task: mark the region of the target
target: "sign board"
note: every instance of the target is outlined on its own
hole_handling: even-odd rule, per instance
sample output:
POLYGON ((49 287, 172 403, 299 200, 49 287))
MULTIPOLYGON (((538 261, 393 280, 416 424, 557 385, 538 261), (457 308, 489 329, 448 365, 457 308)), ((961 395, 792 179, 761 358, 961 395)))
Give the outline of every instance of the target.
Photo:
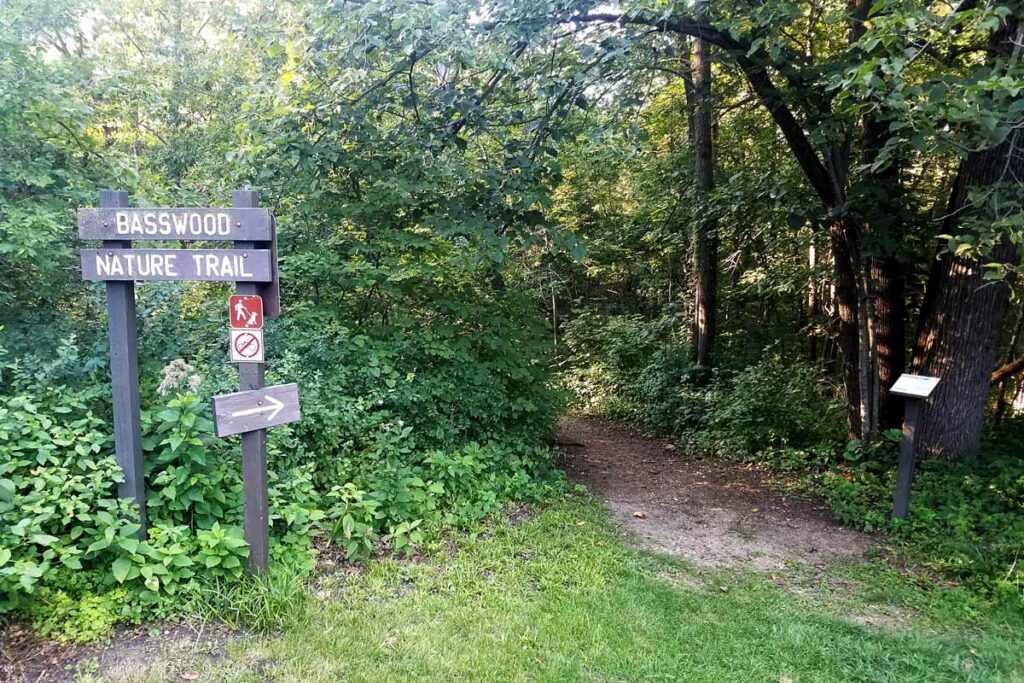
POLYGON ((213 409, 215 420, 215 433, 219 438, 293 422, 301 419, 298 389, 298 384, 290 383, 217 396, 213 397, 213 409))
POLYGON ((263 302, 262 297, 255 295, 232 295, 229 299, 229 312, 230 328, 235 329, 263 329, 263 302))
POLYGON ((230 281, 269 282, 274 278, 270 250, 249 249, 87 249, 81 252, 81 263, 84 280, 177 281, 230 281))
POLYGON ((236 294, 229 302, 231 357, 238 365, 240 392, 214 398, 217 435, 241 434, 242 475, 244 499, 243 528, 249 546, 248 569, 257 575, 267 570, 269 558, 269 509, 267 475, 266 428, 300 419, 297 384, 264 388, 263 316, 276 317, 280 310, 275 219, 268 210, 258 207, 258 194, 250 189, 233 191, 231 208, 129 208, 127 192, 101 191, 99 208, 79 210, 79 237, 103 242, 101 248, 83 250, 80 257, 84 280, 104 281, 107 292, 114 421, 115 455, 126 477, 118 487, 118 496, 135 500, 139 509, 140 537, 146 538, 146 508, 138 374, 135 281, 235 281, 236 294), (230 241, 233 249, 133 249, 133 241, 230 241))
POLYGON ((230 333, 230 350, 232 362, 264 363, 263 331, 259 329, 246 330, 232 329, 230 333))
POLYGON ((272 218, 268 209, 254 208, 235 208, 227 209, 205 208, 101 208, 97 209, 82 209, 78 210, 79 236, 84 239, 117 240, 191 240, 271 242, 273 235, 272 218))
POLYGON ((900 396, 919 399, 926 399, 933 391, 939 382, 940 378, 908 374, 902 374, 890 389, 890 393, 900 396))

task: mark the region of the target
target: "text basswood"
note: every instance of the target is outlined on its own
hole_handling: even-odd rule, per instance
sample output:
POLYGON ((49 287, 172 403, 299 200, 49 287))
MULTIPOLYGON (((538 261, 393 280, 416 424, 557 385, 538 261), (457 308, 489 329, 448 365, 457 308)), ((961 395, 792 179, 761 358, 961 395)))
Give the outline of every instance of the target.
POLYGON ((231 225, 230 216, 225 212, 209 213, 173 213, 166 211, 150 211, 146 212, 119 212, 115 214, 115 230, 117 235, 126 237, 147 235, 152 236, 201 238, 219 236, 226 237, 231 235, 231 225))
POLYGON ((137 250, 101 249, 97 250, 83 250, 81 258, 83 278, 87 280, 160 280, 228 281, 270 282, 272 278, 270 250, 205 250, 141 249, 137 250))
POLYGON ((233 241, 270 241, 272 236, 271 217, 268 210, 255 208, 240 209, 182 208, 123 208, 119 209, 79 209, 79 236, 86 239, 119 240, 190 240, 233 241))

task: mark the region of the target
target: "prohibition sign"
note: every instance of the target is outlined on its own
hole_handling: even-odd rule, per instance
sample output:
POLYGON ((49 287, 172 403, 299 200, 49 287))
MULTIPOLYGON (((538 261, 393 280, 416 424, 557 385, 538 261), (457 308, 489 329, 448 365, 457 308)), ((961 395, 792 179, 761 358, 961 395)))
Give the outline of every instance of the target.
POLYGON ((231 330, 231 356, 233 362, 263 362, 264 356, 262 330, 231 330))

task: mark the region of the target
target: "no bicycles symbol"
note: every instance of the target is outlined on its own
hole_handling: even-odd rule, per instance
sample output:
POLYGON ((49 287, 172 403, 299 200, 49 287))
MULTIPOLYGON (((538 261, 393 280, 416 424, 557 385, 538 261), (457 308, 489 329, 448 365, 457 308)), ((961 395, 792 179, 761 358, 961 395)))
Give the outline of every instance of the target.
POLYGON ((249 330, 243 330, 231 329, 231 361, 236 362, 253 362, 260 363, 264 362, 263 331, 257 329, 249 330))

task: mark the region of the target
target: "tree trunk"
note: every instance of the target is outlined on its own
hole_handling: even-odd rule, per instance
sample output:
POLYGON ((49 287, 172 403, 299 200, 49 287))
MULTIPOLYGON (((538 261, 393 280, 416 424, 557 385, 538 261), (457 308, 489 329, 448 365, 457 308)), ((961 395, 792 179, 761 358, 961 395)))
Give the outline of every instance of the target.
POLYGON ((830 227, 831 248, 835 266, 834 299, 834 309, 838 322, 837 339, 842 361, 844 386, 847 394, 847 421, 849 438, 860 438, 862 434, 862 381, 861 370, 860 325, 857 272, 857 256, 855 252, 857 227, 849 217, 835 219, 830 227))
MULTIPOLYGON (((713 367, 716 321, 718 228, 717 221, 709 205, 711 195, 714 189, 714 172, 712 104, 712 77, 708 43, 699 38, 694 38, 691 54, 692 88, 693 95, 689 108, 694 151, 695 193, 701 216, 696 229, 694 275, 693 359, 696 365, 707 371, 713 367)), ((698 0, 696 10, 699 16, 703 14, 706 0, 698 0)))
POLYGON ((808 351, 810 362, 816 362, 818 356, 816 323, 818 311, 817 293, 818 283, 816 272, 817 268, 817 256, 813 233, 808 248, 808 263, 810 275, 807 287, 807 293, 805 313, 808 333, 808 351))
MULTIPOLYGON (((920 434, 922 452, 949 459, 972 457, 979 448, 983 418, 1009 298, 1009 285, 1006 281, 988 282, 984 279, 984 265, 978 260, 944 253, 933 265, 922 310, 913 364, 919 373, 941 378, 924 413, 920 434)), ((993 221, 1006 218, 1006 212, 1020 213, 1020 207, 1011 200, 1000 205, 1001 189, 1008 187, 1017 192, 1024 181, 1024 122, 1018 117, 1006 140, 997 146, 968 154, 961 164, 950 198, 942 233, 954 235, 962 233, 961 222, 967 215, 993 221), (983 205, 972 205, 970 190, 984 187, 991 191, 983 205)), ((1015 52, 1015 39, 1019 40, 1018 19, 1010 16, 1006 25, 993 38, 994 54, 1005 59, 1015 52)), ((1019 264, 1019 253, 1005 232, 983 262, 1013 266, 1019 264)))
MULTIPOLYGON (((942 378, 925 412, 919 442, 926 453, 950 459, 969 457, 977 453, 990 381, 1009 298, 1009 287, 1007 282, 986 282, 983 278, 984 267, 979 261, 946 254, 936 261, 929 282, 934 288, 922 317, 915 353, 915 369, 921 374, 942 378)), ((987 187, 1003 181, 1024 182, 1024 154, 1018 148, 1024 141, 1019 131, 1015 131, 1006 142, 993 149, 970 154, 964 162, 950 199, 948 216, 943 226, 943 233, 956 234, 961 214, 970 209, 968 192, 971 187, 987 187)), ((1004 234, 986 261, 1014 266, 1019 262, 1018 250, 1004 234)))
MULTIPOLYGON (((867 173, 861 182, 866 196, 875 200, 865 202, 863 219, 877 252, 872 255, 868 277, 873 289, 873 337, 876 362, 874 396, 877 403, 876 417, 878 429, 898 428, 903 422, 903 399, 889 396, 889 390, 903 371, 906 363, 906 282, 905 269, 893 247, 883 252, 881 245, 901 245, 905 236, 904 213, 904 190, 897 161, 893 160, 881 168, 867 173)), ((862 163, 866 168, 875 164, 889 134, 889 111, 883 108, 864 117, 862 135, 862 163)))
POLYGON ((876 321, 875 336, 878 357, 879 425, 882 429, 898 428, 902 423, 902 399, 889 395, 889 390, 903 371, 906 363, 905 279, 903 265, 893 257, 873 258, 872 265, 872 278, 875 284, 876 301, 875 306, 876 321))

